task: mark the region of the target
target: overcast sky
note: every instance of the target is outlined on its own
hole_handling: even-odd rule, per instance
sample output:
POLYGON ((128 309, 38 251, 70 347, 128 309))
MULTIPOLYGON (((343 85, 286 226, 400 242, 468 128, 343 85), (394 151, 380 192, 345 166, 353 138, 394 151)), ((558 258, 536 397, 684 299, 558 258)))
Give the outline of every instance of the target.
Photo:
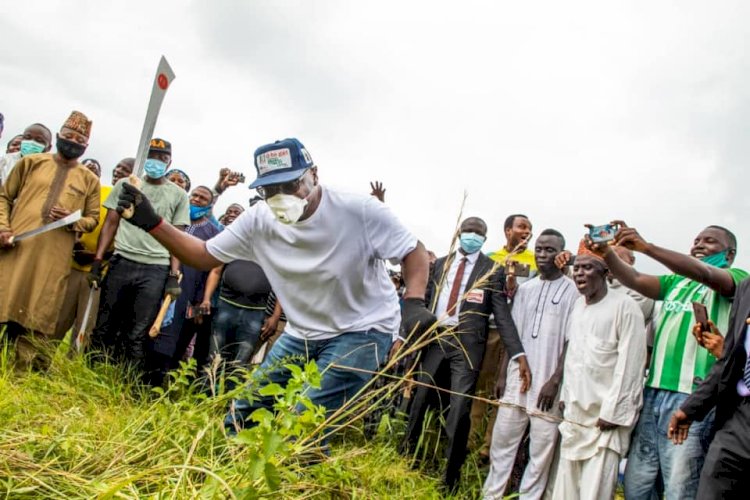
MULTIPOLYGON (((5 1, 0 19, 0 109, 7 119, 2 144, 30 123, 40 121, 56 131, 72 109, 81 110, 94 120, 91 144, 86 154, 102 161, 105 182, 118 159, 135 154, 156 66, 163 53, 178 76, 166 96, 155 134, 173 143, 173 166, 188 171, 194 184, 214 184, 219 167, 227 166, 255 177, 252 153, 261 144, 293 135, 304 143, 317 164, 324 185, 368 194, 370 180, 384 181, 388 206, 438 255, 446 253, 465 190, 468 196, 464 214, 485 218, 490 229, 484 250, 496 249, 503 243, 502 222, 512 212, 529 214, 536 233, 549 226, 563 231, 574 249, 586 222, 603 223, 618 217, 637 227, 648 240, 686 252, 696 234, 707 224, 723 224, 738 233, 740 266, 750 268, 749 202, 743 187, 750 178, 745 166, 750 156, 750 31, 748 2, 498 2, 310 1, 118 2, 50 0, 43 2, 5 1)), ((218 208, 249 199, 250 190, 240 185, 221 198, 218 208)), ((661 270, 644 256, 639 267, 651 271, 661 270)))

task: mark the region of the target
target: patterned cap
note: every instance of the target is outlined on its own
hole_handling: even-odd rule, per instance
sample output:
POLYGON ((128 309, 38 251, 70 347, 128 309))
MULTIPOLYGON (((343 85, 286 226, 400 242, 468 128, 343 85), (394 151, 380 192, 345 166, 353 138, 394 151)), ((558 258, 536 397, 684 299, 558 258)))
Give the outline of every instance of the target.
POLYGON ((92 125, 92 121, 87 118, 84 114, 78 111, 73 111, 62 127, 73 130, 86 137, 89 138, 90 136, 92 125))
POLYGON ((149 151, 162 152, 167 153, 171 155, 172 151, 171 143, 170 142, 160 138, 152 138, 149 145, 149 151))
POLYGON ((577 252, 577 256, 581 256, 585 255, 593 257, 600 261, 600 262, 605 263, 605 261, 602 256, 595 253, 588 248, 586 244, 586 240, 582 239, 579 244, 578 250, 577 252))

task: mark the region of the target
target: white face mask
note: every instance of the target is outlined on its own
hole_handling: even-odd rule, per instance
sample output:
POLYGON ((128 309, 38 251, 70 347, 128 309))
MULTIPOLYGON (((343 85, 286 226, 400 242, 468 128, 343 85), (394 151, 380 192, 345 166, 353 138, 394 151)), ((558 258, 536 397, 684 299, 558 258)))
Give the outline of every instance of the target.
POLYGON ((297 222, 301 217, 308 202, 307 199, 301 199, 296 196, 279 193, 265 201, 275 216, 281 223, 289 225, 297 222))

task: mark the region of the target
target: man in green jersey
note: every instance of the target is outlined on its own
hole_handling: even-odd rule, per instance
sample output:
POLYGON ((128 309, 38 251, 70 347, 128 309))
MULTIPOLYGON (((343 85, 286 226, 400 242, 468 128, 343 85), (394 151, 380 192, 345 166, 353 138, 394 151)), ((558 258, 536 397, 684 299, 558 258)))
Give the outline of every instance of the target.
POLYGON ((726 332, 731 304, 737 285, 749 273, 731 267, 736 254, 736 237, 728 230, 719 226, 709 226, 698 234, 688 255, 665 249, 643 239, 636 230, 619 221, 614 221, 621 226, 614 239, 614 244, 645 254, 669 268, 675 274, 660 276, 644 274, 625 264, 608 245, 592 245, 604 258, 613 276, 624 285, 652 299, 664 301, 661 312, 657 319, 654 346, 644 394, 644 404, 632 440, 625 476, 625 496, 629 499, 650 499, 655 484, 662 483, 666 499, 691 499, 695 497, 713 422, 713 415, 695 424, 683 446, 675 446, 667 437, 670 417, 707 375, 715 360, 708 351, 698 345, 690 332, 695 322, 692 303, 699 302, 705 305, 711 319, 722 332, 726 332))

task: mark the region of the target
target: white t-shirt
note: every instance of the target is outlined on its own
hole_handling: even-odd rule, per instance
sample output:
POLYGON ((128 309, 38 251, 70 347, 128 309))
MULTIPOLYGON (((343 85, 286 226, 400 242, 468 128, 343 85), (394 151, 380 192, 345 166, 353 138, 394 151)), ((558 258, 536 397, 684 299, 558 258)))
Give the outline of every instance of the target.
POLYGON ((226 263, 236 260, 252 260, 262 267, 288 318, 287 332, 295 337, 313 340, 333 338, 343 333, 372 329, 397 336, 400 323, 400 311, 397 293, 387 274, 384 259, 401 260, 417 246, 417 238, 399 222, 388 207, 371 196, 348 194, 321 187, 322 195, 319 206, 310 218, 292 225, 286 225, 276 220, 266 203, 259 203, 242 214, 220 234, 207 241, 207 250, 212 256, 226 263))

